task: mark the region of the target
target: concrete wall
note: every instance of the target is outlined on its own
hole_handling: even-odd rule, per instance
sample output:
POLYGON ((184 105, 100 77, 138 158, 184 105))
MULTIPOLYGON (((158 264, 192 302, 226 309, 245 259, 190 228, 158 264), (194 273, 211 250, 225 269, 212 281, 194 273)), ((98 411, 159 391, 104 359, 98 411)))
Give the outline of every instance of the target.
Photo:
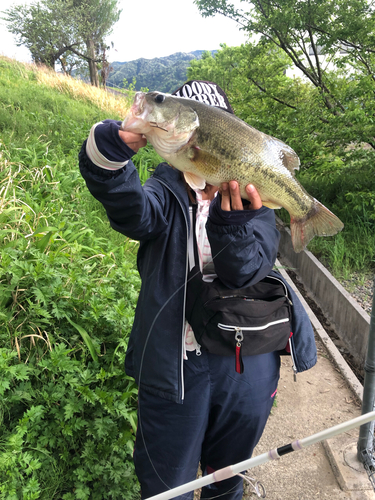
POLYGON ((315 257, 311 252, 305 250, 300 253, 295 253, 292 247, 290 232, 283 224, 281 220, 277 218, 278 228, 281 234, 281 239, 279 249, 281 259, 284 265, 293 269, 301 280, 307 291, 319 306, 344 344, 353 356, 358 368, 363 368, 366 357, 370 321, 370 317, 341 285, 315 257))

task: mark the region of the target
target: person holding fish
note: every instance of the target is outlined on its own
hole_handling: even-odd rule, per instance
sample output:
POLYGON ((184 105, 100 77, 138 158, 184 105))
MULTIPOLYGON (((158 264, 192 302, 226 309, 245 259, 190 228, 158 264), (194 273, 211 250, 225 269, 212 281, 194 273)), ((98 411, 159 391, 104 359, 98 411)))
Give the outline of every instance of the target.
MULTIPOLYGON (((157 92, 137 97, 128 117, 123 123, 107 119, 94 125, 79 154, 80 170, 92 195, 104 205, 112 228, 140 242, 137 263, 142 282, 126 356, 125 370, 138 384, 138 426, 134 454, 134 461, 143 500, 195 479, 200 464, 203 475, 250 458, 264 430, 277 390, 281 354, 291 353, 295 374, 315 366, 317 357, 313 331, 309 319, 295 293, 273 269, 277 255, 279 238, 273 210, 264 205, 259 190, 250 182, 243 183, 237 175, 219 182, 213 173, 215 160, 193 138, 201 120, 195 102, 203 105, 205 114, 214 111, 213 118, 230 116, 237 120, 223 90, 213 82, 190 81, 175 91, 173 97, 157 92), (278 281, 286 291, 291 310, 289 337, 279 349, 238 357, 240 341, 238 336, 236 351, 232 356, 214 353, 200 341, 186 318, 187 296, 189 289, 189 247, 195 246, 203 281, 210 284, 218 281, 230 291, 256 285, 268 279, 278 281), (131 157, 146 144, 151 133, 153 145, 168 162, 162 162, 142 187, 131 157), (191 162, 205 162, 211 182, 207 182, 189 167, 191 162), (174 106, 168 106, 169 100, 181 104, 177 119, 174 106), (174 141, 177 145, 173 153, 169 144, 174 141), (161 114, 154 109, 166 104, 161 114), (183 160, 176 159, 179 154, 185 155, 183 160)), ((201 499, 219 497, 225 500, 241 500, 243 493, 242 479, 237 476, 202 488, 201 499)), ((210 138, 219 150, 224 145, 214 136, 210 138)), ((234 157, 230 150, 227 159, 228 171, 234 157)), ((193 494, 182 497, 193 499, 193 494)))

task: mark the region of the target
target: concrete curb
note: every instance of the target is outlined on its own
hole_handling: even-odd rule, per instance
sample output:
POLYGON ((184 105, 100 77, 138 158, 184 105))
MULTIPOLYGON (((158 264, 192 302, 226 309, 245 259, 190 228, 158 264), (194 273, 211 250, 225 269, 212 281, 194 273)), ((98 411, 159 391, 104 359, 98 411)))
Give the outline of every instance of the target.
POLYGON ((341 285, 315 257, 311 252, 305 250, 297 254, 292 247, 290 232, 283 224, 281 220, 277 217, 277 223, 281 236, 279 248, 282 261, 289 267, 294 270, 301 279, 308 293, 319 306, 332 325, 337 334, 354 358, 355 365, 359 368, 363 367, 365 363, 367 348, 370 323, 370 317, 341 285))
POLYGON ((357 442, 352 438, 344 434, 323 442, 322 443, 333 472, 342 491, 371 491, 372 487, 364 468, 363 464, 358 461, 357 454, 357 442))

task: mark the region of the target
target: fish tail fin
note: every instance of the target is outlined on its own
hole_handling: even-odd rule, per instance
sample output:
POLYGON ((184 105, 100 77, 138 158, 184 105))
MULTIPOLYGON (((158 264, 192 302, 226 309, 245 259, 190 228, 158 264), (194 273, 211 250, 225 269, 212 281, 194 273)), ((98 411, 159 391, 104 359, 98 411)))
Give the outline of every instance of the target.
POLYGON ((302 251, 314 236, 332 236, 342 230, 344 226, 340 219, 331 212, 323 205, 321 203, 314 199, 314 203, 312 208, 306 216, 301 219, 291 219, 291 233, 293 248, 298 253, 302 251))

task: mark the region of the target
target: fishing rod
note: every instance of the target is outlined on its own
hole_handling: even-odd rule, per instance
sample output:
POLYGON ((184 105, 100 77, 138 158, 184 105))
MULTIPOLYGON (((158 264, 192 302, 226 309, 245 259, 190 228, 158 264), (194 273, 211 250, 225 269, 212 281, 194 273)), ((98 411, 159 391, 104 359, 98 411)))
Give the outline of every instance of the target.
POLYGON ((258 456, 218 470, 213 473, 154 496, 150 497, 145 500, 168 500, 216 482, 224 480, 235 476, 244 471, 263 464, 269 461, 281 458, 282 456, 294 451, 298 451, 312 445, 358 427, 375 419, 375 410, 358 417, 302 439, 294 441, 291 443, 271 450, 258 456))

